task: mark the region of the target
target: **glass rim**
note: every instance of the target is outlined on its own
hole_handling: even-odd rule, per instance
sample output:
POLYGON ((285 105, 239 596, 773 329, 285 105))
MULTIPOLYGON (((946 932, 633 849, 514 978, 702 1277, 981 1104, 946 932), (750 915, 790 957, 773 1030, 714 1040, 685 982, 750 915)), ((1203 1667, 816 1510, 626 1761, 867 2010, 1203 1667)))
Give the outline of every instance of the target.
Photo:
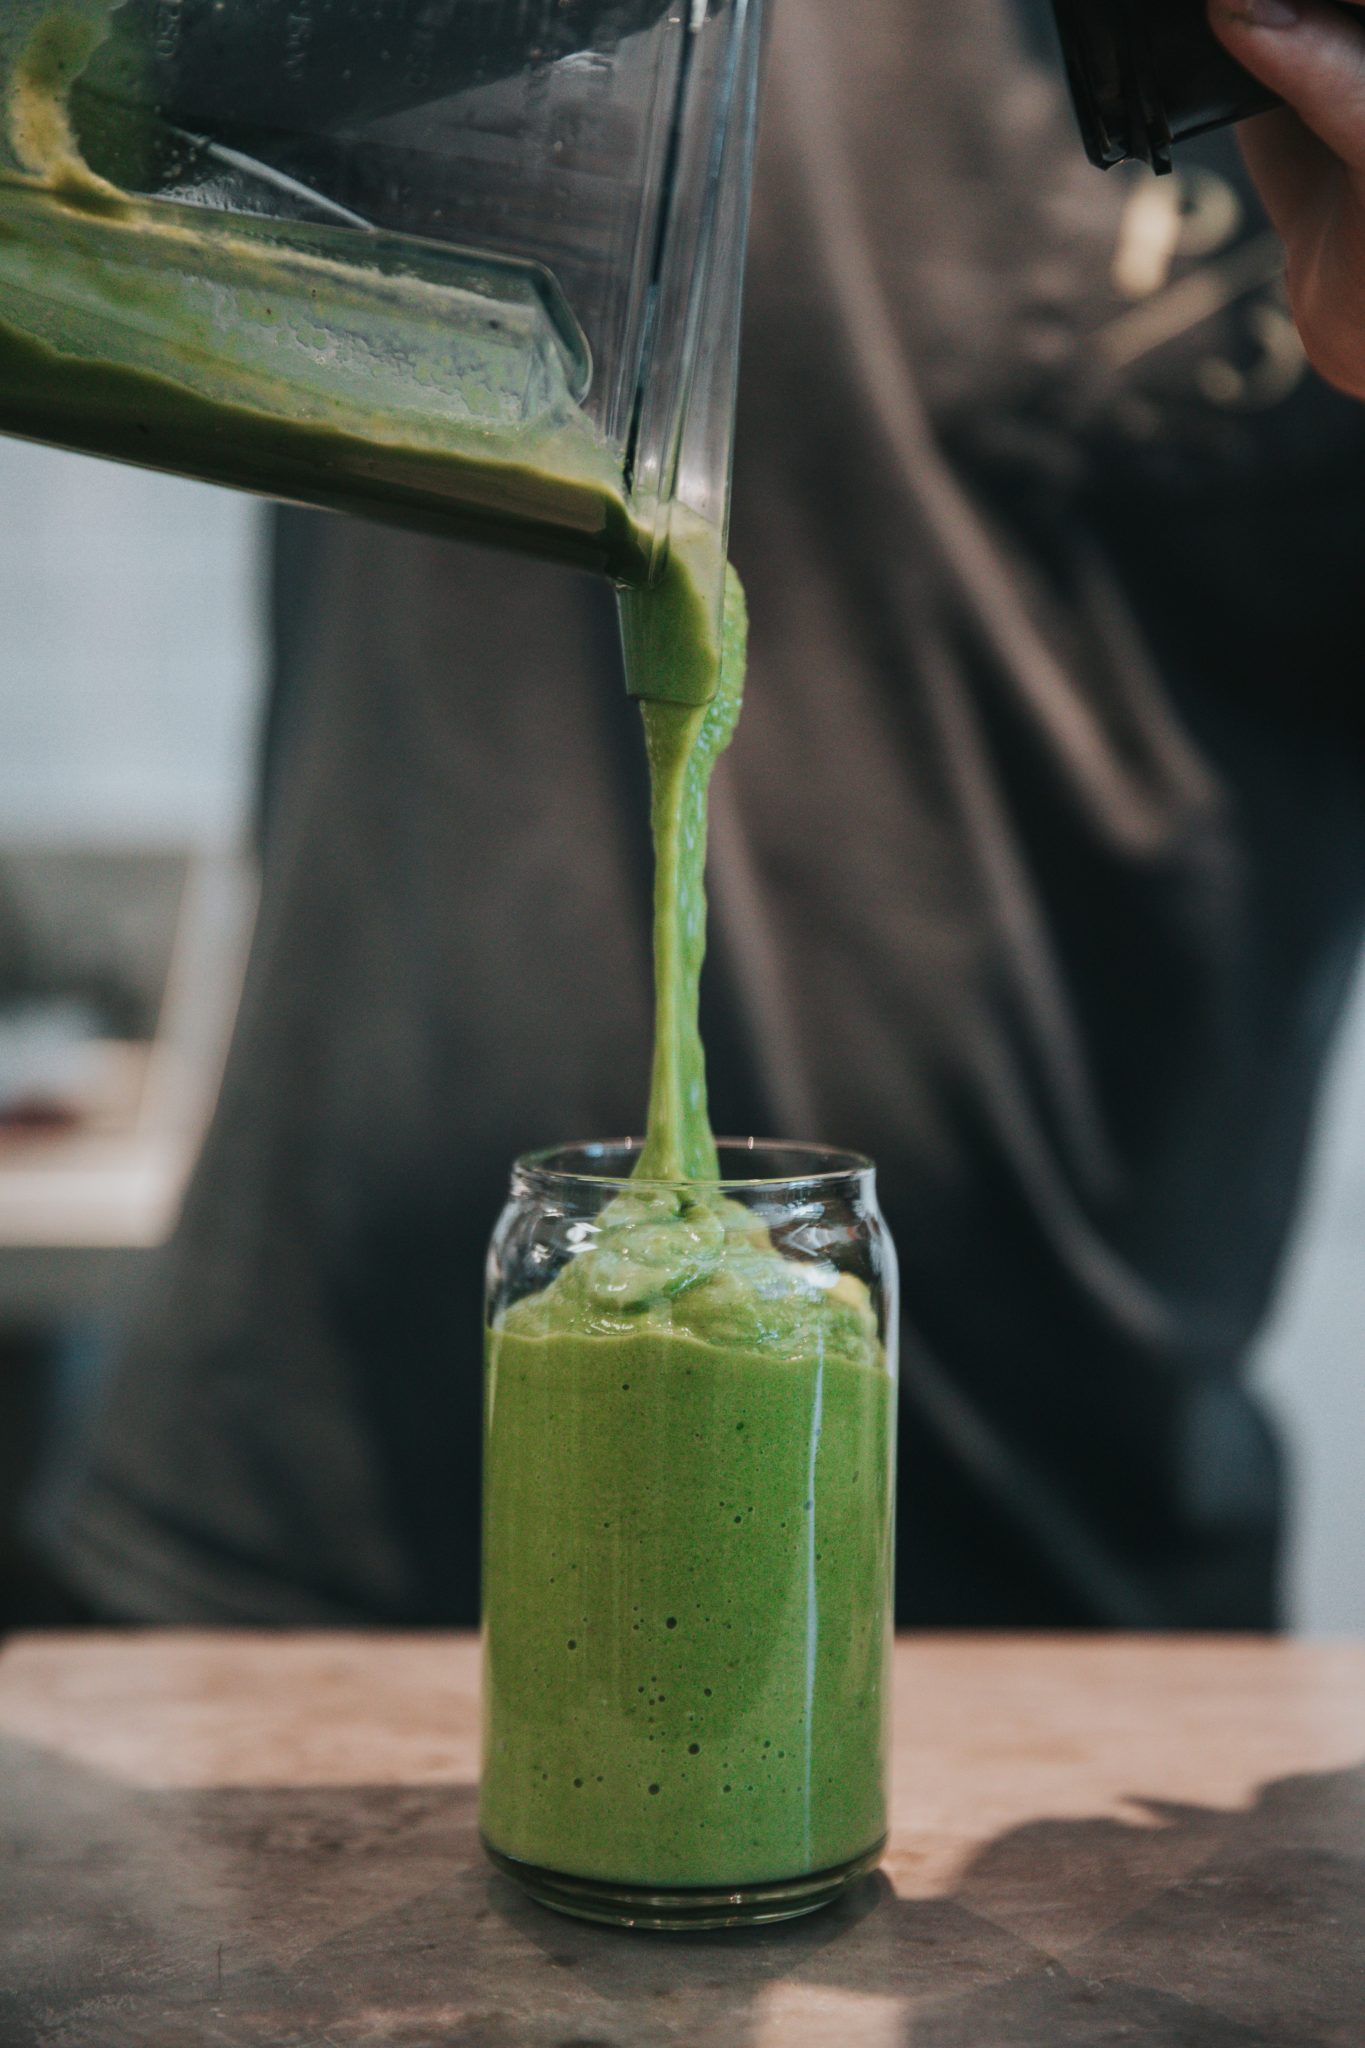
POLYGON ((727 1153, 749 1153, 808 1162, 804 1170, 795 1167, 790 1173, 726 1176, 704 1181, 640 1177, 627 1172, 597 1172, 567 1163, 611 1156, 639 1157, 645 1140, 636 1137, 578 1141, 519 1155, 513 1163, 512 1174, 539 1181, 602 1188, 674 1190, 699 1186, 722 1191, 788 1187, 831 1186, 860 1179, 875 1172, 875 1162, 868 1156, 850 1149, 799 1140, 719 1137, 715 1142, 723 1164, 727 1153))

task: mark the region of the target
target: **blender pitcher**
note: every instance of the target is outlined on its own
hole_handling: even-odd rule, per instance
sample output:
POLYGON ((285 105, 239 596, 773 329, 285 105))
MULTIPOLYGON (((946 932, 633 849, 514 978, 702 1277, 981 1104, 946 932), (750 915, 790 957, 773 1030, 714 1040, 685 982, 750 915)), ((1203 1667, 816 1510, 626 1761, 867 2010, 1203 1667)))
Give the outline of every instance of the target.
POLYGON ((671 546, 685 543, 719 616, 742 275, 755 118, 762 0, 8 0, 0 11, 0 430, 301 502, 373 515, 567 561, 639 587, 658 578, 671 546))

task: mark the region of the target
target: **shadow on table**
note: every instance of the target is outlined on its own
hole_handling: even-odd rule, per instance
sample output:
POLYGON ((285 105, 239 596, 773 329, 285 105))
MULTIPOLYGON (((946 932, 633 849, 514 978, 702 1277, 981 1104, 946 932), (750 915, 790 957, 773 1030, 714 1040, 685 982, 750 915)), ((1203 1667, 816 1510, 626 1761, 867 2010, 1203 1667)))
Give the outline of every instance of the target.
POLYGON ((813 1919, 749 1933, 666 1937, 621 1934, 554 1917, 488 1869, 478 1852, 472 1787, 436 1786, 139 1790, 12 1740, 0 1744, 0 2048, 647 2048, 1108 2048, 1359 2048, 1365 2006, 1365 1768, 1269 1783, 1246 1812, 1148 1804, 1140 1820, 1041 1821, 1007 1833, 978 1853, 951 1896, 901 1900, 880 1875, 813 1919))

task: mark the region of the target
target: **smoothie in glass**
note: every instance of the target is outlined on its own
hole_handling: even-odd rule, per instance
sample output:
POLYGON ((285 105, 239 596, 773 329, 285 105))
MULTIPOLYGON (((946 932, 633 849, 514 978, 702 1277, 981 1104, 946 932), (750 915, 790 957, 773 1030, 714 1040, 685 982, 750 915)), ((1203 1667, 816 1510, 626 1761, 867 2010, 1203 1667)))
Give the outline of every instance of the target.
POLYGON ((495 1860, 547 1903, 591 1917, 663 1928, 787 1917, 825 1902, 877 1857, 885 1834, 894 1434, 894 1267, 866 1161, 784 1148, 717 1148, 708 1120, 697 1001, 706 922, 703 885, 708 777, 738 717, 746 629, 742 593, 730 573, 717 687, 706 704, 668 703, 669 666, 705 660, 675 591, 624 594, 627 659, 645 720, 655 847, 655 1042, 646 1136, 641 1147, 603 1147, 521 1163, 493 1247, 485 1409, 483 1838, 495 1860))
POLYGON ((481 1821, 489 1845, 520 1863, 631 1888, 766 1889, 864 1860, 884 1838, 894 1388, 865 1286, 827 1265, 799 1263, 772 1248, 753 1212, 723 1193, 640 1188, 605 1209, 595 1246, 572 1259, 552 1286, 513 1305, 488 1335, 485 1558, 488 1735, 481 1821))

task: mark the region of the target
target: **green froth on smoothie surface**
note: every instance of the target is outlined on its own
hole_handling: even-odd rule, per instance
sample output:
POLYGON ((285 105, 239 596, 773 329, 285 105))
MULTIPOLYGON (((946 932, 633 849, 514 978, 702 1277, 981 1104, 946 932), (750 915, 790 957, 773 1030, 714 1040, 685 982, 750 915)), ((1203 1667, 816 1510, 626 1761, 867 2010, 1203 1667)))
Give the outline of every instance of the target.
POLYGON ((594 1241, 569 1260, 549 1286, 509 1307, 499 1327, 518 1337, 551 1340, 566 1332, 606 1339, 644 1334, 688 1338, 734 1354, 751 1353, 799 1363, 831 1358, 878 1369, 880 1348, 875 1314, 864 1282, 826 1262, 790 1259, 774 1246, 767 1230, 749 1208, 698 1186, 692 1189, 649 1188, 620 1195, 602 1214, 594 1241))

